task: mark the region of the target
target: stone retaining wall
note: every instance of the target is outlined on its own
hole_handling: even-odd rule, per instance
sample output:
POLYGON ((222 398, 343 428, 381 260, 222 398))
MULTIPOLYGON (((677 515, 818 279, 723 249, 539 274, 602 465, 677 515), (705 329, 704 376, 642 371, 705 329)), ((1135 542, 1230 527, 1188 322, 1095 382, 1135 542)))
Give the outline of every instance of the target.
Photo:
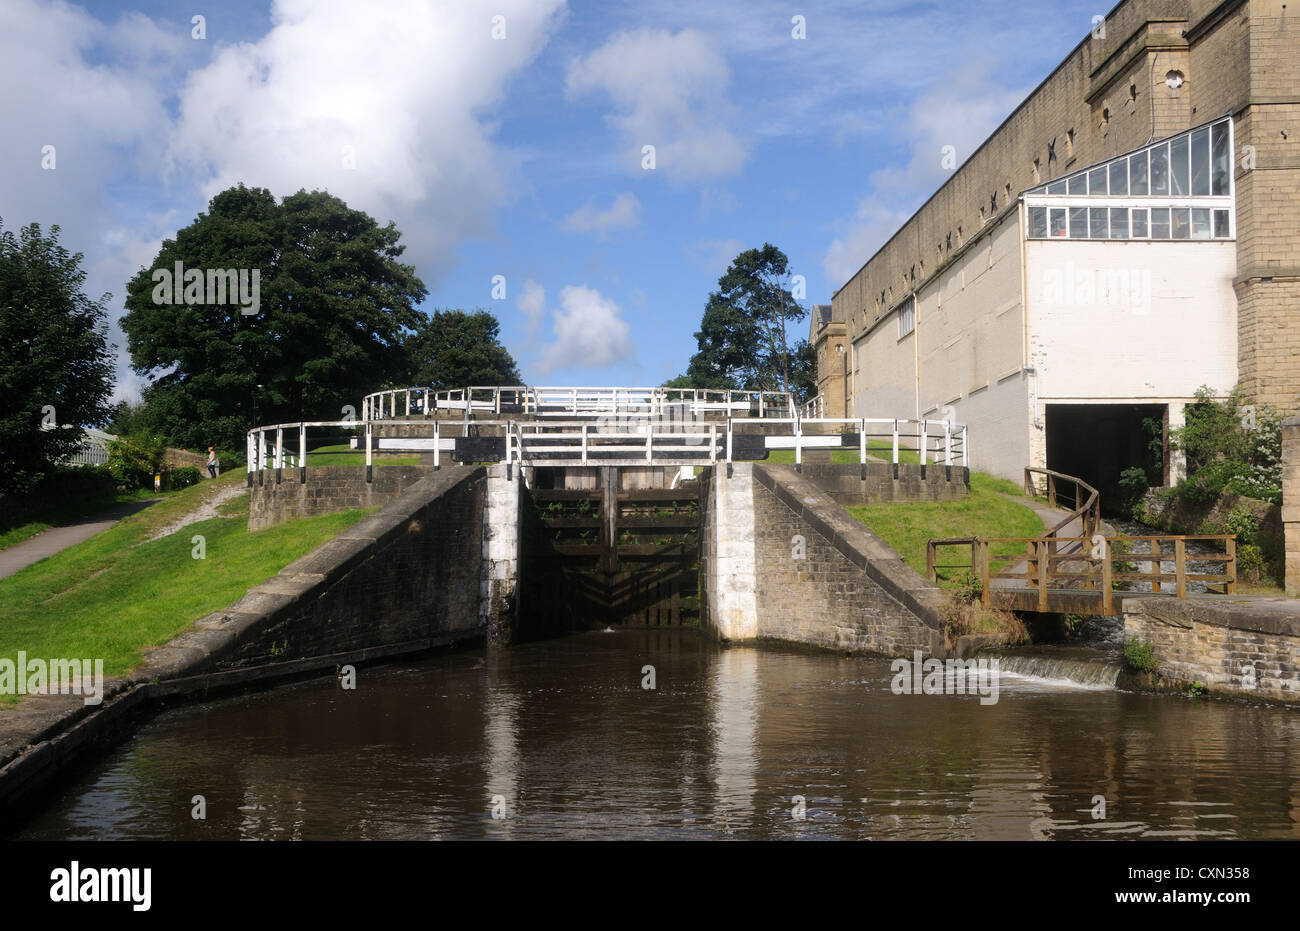
POLYGON ((897 501, 902 502, 954 500, 966 497, 969 493, 969 470, 958 466, 927 465, 923 471, 920 465, 898 464, 896 478, 894 464, 879 462, 867 462, 864 477, 862 464, 825 464, 804 462, 801 474, 824 491, 840 505, 858 505, 897 501))
POLYGON ((376 466, 372 468, 373 481, 366 483, 364 466, 314 466, 308 468, 306 484, 299 482, 299 469, 286 467, 282 472, 282 480, 277 483, 271 470, 266 473, 262 485, 255 478, 250 493, 248 529, 257 530, 288 520, 353 509, 381 507, 396 499, 417 482, 436 472, 431 466, 376 466))
POLYGON ((1208 691, 1237 697, 1300 703, 1300 601, 1282 597, 1270 598, 1214 595, 1180 599, 1125 598, 1122 603, 1126 637, 1134 637, 1151 646, 1159 666, 1156 679, 1163 686, 1181 690, 1193 683, 1202 683, 1208 691))

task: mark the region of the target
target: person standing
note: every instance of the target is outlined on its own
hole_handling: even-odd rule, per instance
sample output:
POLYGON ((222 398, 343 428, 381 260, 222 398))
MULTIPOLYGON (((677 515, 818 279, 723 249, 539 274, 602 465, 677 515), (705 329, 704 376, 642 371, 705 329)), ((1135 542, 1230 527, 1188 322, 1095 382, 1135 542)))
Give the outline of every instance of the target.
POLYGON ((210 446, 208 449, 208 456, 207 469, 210 478, 216 478, 219 465, 219 461, 216 455, 214 447, 210 446))

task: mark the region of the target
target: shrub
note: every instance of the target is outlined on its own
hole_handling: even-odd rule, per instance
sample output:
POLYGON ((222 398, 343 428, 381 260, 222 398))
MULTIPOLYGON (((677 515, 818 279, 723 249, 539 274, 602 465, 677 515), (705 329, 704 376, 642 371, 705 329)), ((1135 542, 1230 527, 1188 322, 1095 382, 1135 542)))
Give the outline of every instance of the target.
POLYGON ((1213 390, 1203 386, 1197 393, 1197 402, 1187 407, 1185 426, 1172 432, 1170 445, 1185 452, 1189 475, 1177 485, 1177 496, 1186 503, 1209 503, 1225 491, 1281 504, 1281 421, 1275 412, 1264 404, 1246 411, 1245 399, 1236 388, 1223 400, 1215 400, 1213 390))
POLYGON ((163 438, 146 433, 137 433, 108 441, 109 470, 118 483, 131 488, 152 488, 153 476, 161 470, 165 449, 163 438))
POLYGON ((1018 616, 1011 611, 985 606, 980 601, 965 601, 959 593, 948 592, 940 615, 944 623, 945 638, 950 646, 961 636, 972 634, 994 635, 999 644, 1012 645, 1026 642, 1029 638, 1028 631, 1018 616))
POLYGON ((191 466, 173 468, 164 474, 164 485, 170 489, 177 490, 198 484, 201 477, 198 468, 191 466))
POLYGON ((1238 505, 1231 510, 1225 520, 1223 532, 1236 534, 1240 543, 1254 543, 1259 524, 1258 520, 1251 510, 1243 505, 1238 505))
POLYGON ((1158 664, 1151 646, 1143 642, 1137 637, 1127 639, 1124 650, 1124 657, 1127 664, 1131 669, 1141 672, 1156 672, 1158 664))
POLYGON ((1259 546, 1249 544, 1238 546, 1236 551, 1237 571, 1238 578, 1251 583, 1257 583, 1265 573, 1267 564, 1263 551, 1259 546))

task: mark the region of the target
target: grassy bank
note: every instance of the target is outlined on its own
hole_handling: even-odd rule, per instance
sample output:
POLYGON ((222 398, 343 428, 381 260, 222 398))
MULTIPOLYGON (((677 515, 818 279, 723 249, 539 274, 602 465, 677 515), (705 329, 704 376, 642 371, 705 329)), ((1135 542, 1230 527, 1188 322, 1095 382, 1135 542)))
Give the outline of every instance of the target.
MULTIPOLYGON (((318 448, 307 453, 307 466, 364 465, 364 450, 353 450, 349 444, 338 444, 318 448)), ((372 450, 372 464, 376 466, 411 465, 419 465, 419 458, 418 454, 407 455, 381 454, 372 450)), ((450 463, 450 454, 446 458, 450 463)))
POLYGON ((10 525, 0 525, 0 550, 24 541, 52 528, 95 517, 121 504, 173 495, 180 492, 160 492, 142 489, 131 492, 125 492, 65 502, 23 522, 10 525))
MULTIPOLYGON (((868 456, 878 461, 892 462, 892 443, 888 441, 868 440, 868 456)), ((834 447, 831 450, 831 464, 860 464, 858 448, 834 447)), ((795 464, 794 450, 790 449, 770 450, 766 462, 777 464, 795 464)), ((919 464, 919 453, 913 450, 899 448, 899 462, 905 464, 919 464)), ((805 461, 809 450, 805 449, 805 461)))
MULTIPOLYGON (((896 503, 847 507, 850 514, 897 551, 912 568, 921 573, 925 572, 926 540, 934 538, 979 536, 988 537, 1027 537, 1039 535, 1044 529, 1041 519, 1025 504, 1006 499, 1005 494, 1019 495, 1026 502, 1016 484, 981 473, 972 473, 970 493, 966 499, 951 501, 896 503)), ((970 551, 954 548, 941 551, 940 562, 958 562, 970 551)), ((1008 554, 1023 552, 1023 544, 992 544, 990 552, 1008 554)))
MULTIPOLYGON (((32 657, 103 658, 107 675, 121 675, 140 663, 143 649, 164 643, 195 620, 234 601, 284 567, 360 519, 366 511, 350 511, 291 522, 254 533, 247 531, 248 496, 244 493, 219 507, 217 517, 191 524, 163 538, 147 543, 152 534, 190 512, 218 487, 245 481, 239 472, 182 491, 86 541, 0 581, 0 657, 14 658, 20 649, 32 657), (194 559, 195 535, 204 537, 205 559, 194 559)), ((0 702, 14 702, 14 696, 0 696, 0 702)))

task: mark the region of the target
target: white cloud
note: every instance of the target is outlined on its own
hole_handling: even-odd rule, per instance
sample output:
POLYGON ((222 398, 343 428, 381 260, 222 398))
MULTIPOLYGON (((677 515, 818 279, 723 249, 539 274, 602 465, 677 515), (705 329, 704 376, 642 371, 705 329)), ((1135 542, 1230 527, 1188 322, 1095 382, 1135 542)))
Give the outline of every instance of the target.
POLYGON ((562 310, 553 311, 553 332, 556 340, 544 347, 538 367, 542 373, 569 367, 594 368, 611 366, 632 359, 635 353, 627 322, 622 318, 620 306, 594 289, 583 286, 566 286, 561 292, 562 310))
POLYGON ((657 169, 677 179, 695 179, 734 174, 748 159, 748 144, 727 126, 733 110, 725 92, 731 74, 725 60, 702 33, 687 28, 675 34, 663 29, 642 29, 618 34, 600 48, 570 65, 565 87, 572 98, 600 92, 611 98, 615 111, 608 120, 620 133, 628 166, 639 170, 644 145, 655 145, 657 169))
POLYGON ((542 285, 531 279, 527 279, 524 283, 521 295, 516 299, 516 307, 525 317, 525 331, 530 341, 535 338, 540 327, 545 310, 545 290, 542 285))
POLYGON ((271 29, 261 40, 221 48, 208 66, 192 73, 180 93, 180 116, 169 154, 176 172, 192 172, 209 196, 237 182, 266 187, 280 197, 304 187, 327 189, 383 223, 395 219, 410 247, 408 257, 431 269, 435 279, 454 262, 453 250, 462 240, 490 234, 492 210, 514 196, 509 166, 492 145, 493 127, 480 114, 500 101, 510 79, 529 64, 545 43, 564 0, 497 0, 490 12, 506 18, 507 39, 491 39, 491 19, 479 5, 454 1, 390 0, 375 5, 344 0, 275 0, 271 29), (356 167, 345 164, 350 152, 356 167))
POLYGON ((634 228, 640 224, 641 216, 641 202, 632 192, 625 192, 616 196, 610 206, 603 210, 592 204, 583 205, 568 216, 562 225, 565 230, 573 232, 595 232, 602 235, 613 230, 634 228))

